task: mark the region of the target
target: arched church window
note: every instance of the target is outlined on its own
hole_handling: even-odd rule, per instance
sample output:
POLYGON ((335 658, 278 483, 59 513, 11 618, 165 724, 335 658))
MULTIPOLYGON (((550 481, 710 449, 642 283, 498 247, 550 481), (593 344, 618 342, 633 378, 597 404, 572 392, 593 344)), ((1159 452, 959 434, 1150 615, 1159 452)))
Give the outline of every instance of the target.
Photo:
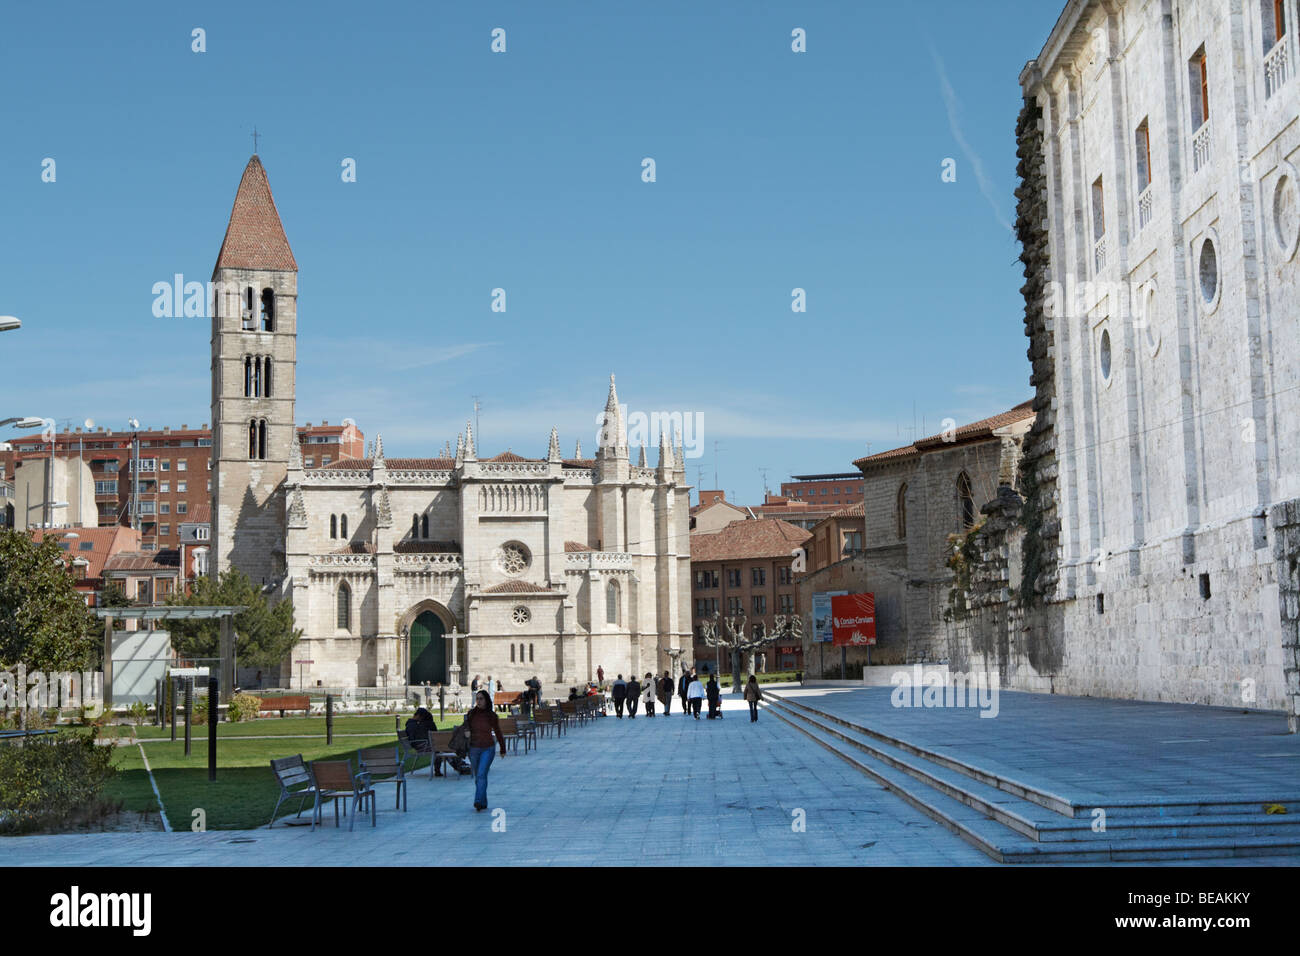
POLYGON ((271 397, 271 360, 269 356, 264 359, 263 386, 262 394, 266 397, 271 397))
POLYGON ((348 523, 346 514, 340 516, 340 537, 347 540, 348 534, 348 523))
POLYGON ((424 514, 421 519, 421 537, 424 539, 428 539, 429 535, 429 524, 428 515, 424 514))
POLYGON ((346 630, 350 629, 350 603, 351 595, 349 586, 345 583, 341 583, 339 587, 337 598, 337 627, 346 630))
POLYGON ((529 663, 534 663, 534 646, 531 642, 528 646, 528 657, 529 663))
POLYGON ((419 514, 412 514, 412 520, 411 537, 413 540, 417 538, 419 533, 419 514))
POLYGON ((261 298, 261 311, 260 318, 261 330, 265 332, 273 332, 275 315, 274 292, 271 288, 262 289, 261 298))
POLYGON ((336 539, 338 530, 337 523, 337 516, 332 514, 330 517, 330 539, 336 539))
POLYGON ((618 624, 619 599, 618 588, 616 584, 612 581, 607 585, 606 596, 606 611, 607 623, 612 624, 618 624))
POLYGON ((970 479, 964 470, 958 476, 957 483, 958 509, 963 528, 970 528, 975 524, 976 518, 975 504, 970 479))
POLYGON ((898 540, 904 540, 906 537, 906 503, 907 483, 901 485, 897 494, 896 509, 896 532, 898 540))
POLYGON ((250 460, 257 458, 258 442, 258 424, 256 420, 250 420, 249 427, 249 447, 248 456, 250 460))
POLYGON ((266 419, 257 421, 258 459, 263 460, 267 459, 267 430, 266 419))
POLYGON ((245 397, 252 397, 253 393, 252 388, 252 359, 246 355, 244 365, 244 383, 245 397))
POLYGON ((512 641, 510 648, 510 661, 512 664, 516 662, 515 650, 515 646, 512 641))
POLYGON ((243 299, 241 312, 242 314, 242 329, 246 331, 254 331, 254 291, 251 287, 247 287, 243 299))
POLYGON ((261 369, 261 359, 254 357, 251 361, 252 366, 251 377, 251 395, 254 397, 260 397, 261 393, 261 369))

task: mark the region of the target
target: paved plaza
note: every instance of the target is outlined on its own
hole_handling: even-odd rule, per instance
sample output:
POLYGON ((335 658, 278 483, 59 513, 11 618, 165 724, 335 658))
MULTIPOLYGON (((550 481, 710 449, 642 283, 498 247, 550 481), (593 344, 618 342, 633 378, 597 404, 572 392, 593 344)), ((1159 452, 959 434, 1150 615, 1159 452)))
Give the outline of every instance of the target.
MULTIPOLYGON (((532 754, 498 758, 491 771, 489 804, 505 815, 472 811, 472 778, 412 779, 407 813, 393 810, 391 787, 380 788, 378 826, 361 817, 354 832, 335 828, 328 808, 323 829, 288 826, 248 831, 117 833, 22 837, 0 840, 0 861, 8 865, 122 866, 313 865, 994 865, 990 858, 768 712, 751 725, 743 700, 724 698, 724 721, 670 717, 598 720, 558 738, 545 738, 532 754)), ((1137 705, 1123 701, 1083 701, 1003 693, 1002 716, 995 720, 894 710, 880 689, 787 689, 780 692, 876 722, 902 721, 890 729, 927 727, 931 743, 957 749, 989 747, 1007 767, 1024 773, 1038 767, 1046 781, 1097 772, 1120 782, 1141 771, 1141 758, 1154 752, 1148 738, 1160 738, 1166 750, 1194 745, 1169 742, 1197 736, 1220 742, 1219 757, 1265 767, 1254 776, 1293 773, 1296 761, 1266 757, 1266 752, 1297 753, 1296 739, 1267 733, 1267 714, 1231 721, 1219 711, 1190 707, 1177 722, 1165 712, 1170 705, 1137 705), (1120 729, 1135 740, 1131 761, 1084 733, 1085 704, 1096 720, 1114 720, 1096 731, 1120 729), (1073 734, 1069 749, 1039 753, 1034 739, 1073 734)), ((1294 864, 1294 859, 1207 860, 1200 865, 1294 864)), ((1222 764, 1204 767, 1203 781, 1219 782, 1222 764)), ((1203 746, 1187 752, 1191 761, 1207 757, 1203 746)), ((184 808, 172 808, 173 821, 187 819, 184 808)), ((1183 760, 1162 752, 1162 765, 1183 760)))

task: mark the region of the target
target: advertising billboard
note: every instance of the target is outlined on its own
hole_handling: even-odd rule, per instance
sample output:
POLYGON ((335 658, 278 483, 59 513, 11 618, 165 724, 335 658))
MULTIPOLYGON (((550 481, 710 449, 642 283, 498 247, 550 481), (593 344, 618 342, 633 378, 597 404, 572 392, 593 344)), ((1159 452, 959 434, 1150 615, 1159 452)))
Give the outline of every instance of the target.
POLYGON ((831 598, 831 609, 833 642, 834 646, 868 646, 876 644, 874 593, 859 593, 838 595, 831 598))
POLYGON ((812 597, 813 643, 831 643, 833 638, 832 629, 832 609, 831 604, 832 598, 836 596, 847 595, 847 591, 841 591, 814 592, 812 597))

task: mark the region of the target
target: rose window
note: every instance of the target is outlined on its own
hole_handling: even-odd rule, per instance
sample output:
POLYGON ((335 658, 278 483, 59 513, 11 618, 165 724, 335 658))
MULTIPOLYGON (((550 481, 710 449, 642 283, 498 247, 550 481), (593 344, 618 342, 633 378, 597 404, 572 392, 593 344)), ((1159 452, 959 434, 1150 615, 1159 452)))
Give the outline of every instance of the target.
POLYGON ((528 607, 522 606, 516 606, 512 611, 512 619, 515 624, 519 626, 527 624, 531 619, 531 613, 528 607))
POLYGON ((527 551, 521 544, 511 543, 503 546, 500 553, 500 564, 502 569, 506 574, 515 575, 524 571, 529 566, 529 557, 527 551))

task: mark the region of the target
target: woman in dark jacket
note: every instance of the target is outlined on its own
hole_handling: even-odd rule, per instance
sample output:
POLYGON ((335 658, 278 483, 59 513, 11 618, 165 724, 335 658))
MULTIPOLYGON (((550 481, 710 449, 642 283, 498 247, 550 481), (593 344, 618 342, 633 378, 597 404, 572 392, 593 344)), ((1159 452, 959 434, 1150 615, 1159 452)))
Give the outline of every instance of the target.
POLYGON ((506 742, 500 727, 499 719, 492 705, 492 699, 487 691, 479 691, 475 697, 475 705, 466 715, 464 722, 468 727, 470 739, 469 759, 475 775, 476 787, 474 806, 477 812, 486 809, 488 772, 494 759, 493 736, 498 740, 502 759, 506 756, 506 742))
POLYGON ((720 699, 720 687, 716 679, 716 675, 711 675, 706 687, 706 694, 709 705, 708 719, 721 718, 720 699))

